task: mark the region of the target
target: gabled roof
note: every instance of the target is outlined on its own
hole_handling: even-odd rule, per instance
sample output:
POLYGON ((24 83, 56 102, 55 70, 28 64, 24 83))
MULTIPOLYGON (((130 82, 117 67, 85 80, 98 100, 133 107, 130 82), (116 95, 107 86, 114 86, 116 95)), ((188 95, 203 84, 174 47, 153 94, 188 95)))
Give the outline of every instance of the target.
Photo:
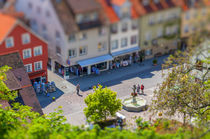
POLYGON ((67 2, 75 14, 80 13, 92 11, 100 9, 100 5, 95 1, 97 0, 67 0, 67 2))
POLYGON ((121 6, 127 1, 125 0, 112 0, 112 3, 116 5, 121 6))
POLYGON ((149 1, 151 2, 147 5, 143 5, 142 1, 138 0, 130 0, 132 3, 134 7, 134 8, 138 14, 140 16, 148 14, 159 11, 175 7, 176 5, 174 1, 176 0, 161 0, 157 3, 152 2, 154 1, 149 1))
POLYGON ((0 13, 0 43, 1 43, 13 27, 16 25, 17 21, 16 19, 10 16, 0 13))
MULTIPOLYGON (((101 5, 106 15, 107 16, 110 23, 115 23, 119 21, 120 20, 119 18, 112 7, 113 6, 108 5, 106 1, 107 0, 98 0, 98 1, 101 5)), ((134 8, 133 4, 131 7, 131 17, 134 19, 138 18, 138 15, 135 9, 134 8)), ((112 2, 113 4, 113 1, 112 2)))

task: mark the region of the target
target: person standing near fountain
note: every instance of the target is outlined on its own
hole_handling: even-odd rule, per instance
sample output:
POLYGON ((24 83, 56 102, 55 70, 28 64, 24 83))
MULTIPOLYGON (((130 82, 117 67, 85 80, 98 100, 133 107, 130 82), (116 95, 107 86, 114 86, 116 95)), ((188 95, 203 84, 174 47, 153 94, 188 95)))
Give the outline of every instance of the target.
POLYGON ((144 85, 142 83, 141 87, 141 91, 143 95, 144 93, 144 85))
POLYGON ((137 93, 140 94, 140 85, 138 83, 137 89, 137 93))

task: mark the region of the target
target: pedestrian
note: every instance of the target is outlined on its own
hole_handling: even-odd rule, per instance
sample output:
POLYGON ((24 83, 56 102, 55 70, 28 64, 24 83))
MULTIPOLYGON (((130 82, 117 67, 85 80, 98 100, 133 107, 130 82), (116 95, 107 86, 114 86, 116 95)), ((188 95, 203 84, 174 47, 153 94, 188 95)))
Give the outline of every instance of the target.
POLYGON ((144 94, 144 85, 142 83, 141 88, 142 94, 144 94))
POLYGON ((140 94, 140 85, 138 83, 137 89, 137 93, 140 94))
POLYGON ((80 85, 78 83, 76 87, 77 95, 81 96, 80 95, 79 93, 80 87, 80 85))

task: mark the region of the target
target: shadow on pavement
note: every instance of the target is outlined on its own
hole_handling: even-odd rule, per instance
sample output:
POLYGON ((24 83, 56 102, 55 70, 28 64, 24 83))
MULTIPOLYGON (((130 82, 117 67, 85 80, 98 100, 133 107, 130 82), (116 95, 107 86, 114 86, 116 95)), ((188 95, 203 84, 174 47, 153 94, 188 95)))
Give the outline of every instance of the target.
POLYGON ((43 94, 36 94, 42 108, 44 108, 53 102, 52 97, 56 97, 54 98, 57 99, 64 94, 60 89, 56 88, 56 92, 50 93, 50 96, 46 96, 46 95, 42 93, 43 94))
POLYGON ((100 75, 91 75, 83 77, 80 77, 73 79, 68 80, 68 81, 76 86, 78 84, 80 84, 80 89, 83 91, 87 91, 91 89, 92 89, 92 87, 97 85, 98 83, 102 85, 102 86, 106 86, 108 87, 122 83, 125 80, 127 80, 138 77, 142 79, 151 78, 155 75, 151 72, 162 70, 161 66, 166 58, 168 57, 168 55, 166 56, 162 56, 161 58, 157 58, 159 63, 158 64, 157 66, 152 66, 152 60, 154 59, 145 60, 143 63, 139 64, 133 64, 132 66, 119 68, 120 69, 114 69, 102 72, 101 73, 100 75), (134 70, 134 72, 130 72, 130 70, 134 70), (140 70, 136 70, 137 67, 140 70), (110 77, 107 81, 107 79, 110 75, 110 77), (114 77, 115 76, 117 77, 114 77))

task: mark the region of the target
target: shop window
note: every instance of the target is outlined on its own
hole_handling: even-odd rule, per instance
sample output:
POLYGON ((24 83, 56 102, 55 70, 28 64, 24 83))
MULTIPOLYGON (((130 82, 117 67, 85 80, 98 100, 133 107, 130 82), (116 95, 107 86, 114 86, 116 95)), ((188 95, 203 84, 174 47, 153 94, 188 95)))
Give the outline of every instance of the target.
POLYGON ((132 37, 131 35, 131 45, 137 44, 137 35, 133 35, 132 37))
POLYGON ((42 70, 42 61, 38 61, 40 62, 35 62, 34 65, 35 70, 34 68, 35 71, 42 70))
POLYGON ((121 47, 127 47, 127 38, 122 38, 121 41, 121 47))
POLYGON ((118 32, 118 28, 117 24, 112 24, 111 27, 111 33, 115 34, 116 33, 118 32))
POLYGON ((71 58, 76 57, 76 49, 70 49, 69 52, 69 57, 71 58))
POLYGON ((79 52, 80 56, 88 54, 87 53, 87 48, 88 47, 84 46, 79 48, 79 52))
POLYGON ((115 40, 111 42, 111 49, 113 50, 118 48, 118 40, 115 40))
POLYGON ((25 67, 25 68, 27 72, 32 72, 32 64, 28 64, 23 66, 25 67))
POLYGON ((107 43, 105 42, 101 43, 98 43, 98 49, 99 53, 101 51, 103 51, 107 49, 107 43))
POLYGON ((39 47, 35 47, 34 50, 34 56, 37 56, 42 55, 42 46, 37 46, 39 47))
POLYGON ((30 43, 30 34, 29 33, 26 33, 22 34, 21 38, 22 36, 22 44, 26 44, 30 43))
POLYGON ((6 44, 6 48, 9 48, 14 47, 14 41, 13 37, 8 37, 5 42, 6 44))
POLYGON ((123 22, 122 25, 122 32, 126 32, 128 28, 128 24, 125 22, 123 22))
POLYGON ((145 56, 149 56, 152 55, 152 49, 147 49, 149 50, 145 50, 145 56))
POLYGON ((69 42, 75 42, 76 41, 76 37, 75 34, 71 34, 70 36, 69 34, 69 42))
POLYGON ((32 49, 26 49, 24 50, 23 51, 23 59, 29 58, 32 57, 31 50, 32 49))

